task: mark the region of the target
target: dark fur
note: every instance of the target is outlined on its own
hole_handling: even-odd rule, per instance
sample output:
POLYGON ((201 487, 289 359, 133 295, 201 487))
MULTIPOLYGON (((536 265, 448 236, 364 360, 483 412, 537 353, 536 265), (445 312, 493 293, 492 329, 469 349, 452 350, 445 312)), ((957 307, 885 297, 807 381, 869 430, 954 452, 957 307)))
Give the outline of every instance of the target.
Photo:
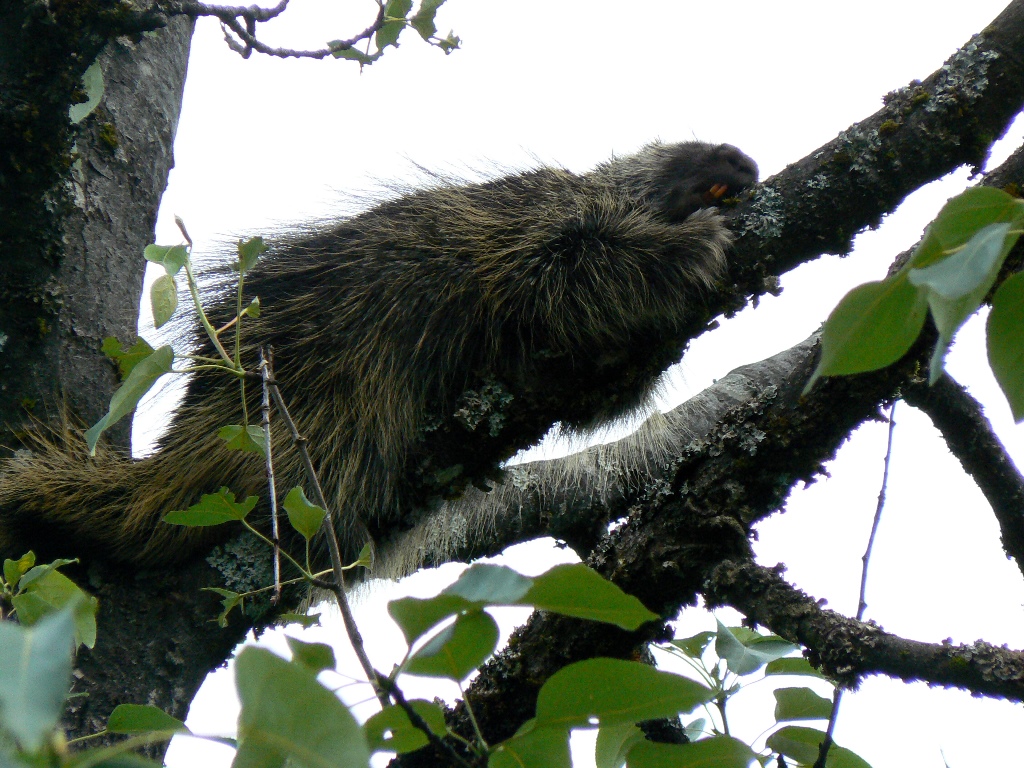
MULTIPOLYGON (((714 210, 697 210, 716 201, 723 184, 731 195, 756 181, 756 164, 733 147, 695 143, 652 145, 632 156, 615 159, 582 176, 549 167, 467 186, 443 184, 408 194, 329 227, 284 237, 246 281, 247 294, 261 297, 262 315, 245 325, 245 363, 255 365, 257 344, 273 345, 278 379, 311 451, 349 556, 358 551, 367 536, 379 541, 415 523, 437 500, 457 496, 468 483, 484 485, 516 450, 538 440, 554 421, 582 430, 629 413, 643 403, 662 370, 686 345, 684 328, 700 295, 721 276, 730 236, 714 210)), ((261 457, 224 450, 215 428, 241 421, 238 384, 224 376, 194 375, 157 454, 139 461, 107 452, 89 460, 75 441, 52 441, 6 463, 0 480, 0 555, 14 558, 33 545, 66 557, 93 554, 150 567, 190 557, 230 533, 221 529, 187 529, 160 523, 162 516, 225 484, 239 496, 266 494, 261 457)), ((301 467, 283 431, 274 428, 279 490, 304 483, 301 467)), ((250 414, 258 413, 254 386, 250 414)), ((230 318, 229 301, 218 311, 230 318)))

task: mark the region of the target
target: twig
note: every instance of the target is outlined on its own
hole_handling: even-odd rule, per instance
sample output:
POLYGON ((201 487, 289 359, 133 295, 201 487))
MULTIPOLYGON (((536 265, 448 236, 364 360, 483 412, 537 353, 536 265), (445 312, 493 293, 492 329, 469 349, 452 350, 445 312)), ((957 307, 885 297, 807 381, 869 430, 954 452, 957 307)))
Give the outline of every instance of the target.
MULTIPOLYGON (((345 589, 344 569, 331 510, 324 495, 307 449, 307 441, 299 432, 284 401, 273 375, 273 361, 270 352, 265 357, 261 348, 261 376, 265 384, 265 390, 270 392, 281 416, 287 426, 304 465, 308 481, 313 489, 316 503, 327 511, 322 526, 323 532, 328 543, 334 578, 332 584, 315 580, 316 586, 326 586, 336 597, 348 637, 359 662, 382 707, 391 706, 391 699, 406 712, 413 726, 420 730, 435 747, 447 753, 459 764, 471 768, 471 764, 459 755, 452 746, 432 732, 428 725, 406 700, 394 682, 377 671, 369 660, 362 637, 352 613, 345 589)), ((265 423, 267 439, 269 445, 269 425, 265 423)))
POLYGON ((272 8, 261 8, 257 6, 234 6, 210 4, 188 0, 163 0, 156 3, 156 9, 167 15, 211 16, 220 20, 230 47, 244 58, 248 58, 253 51, 267 55, 282 58, 302 58, 323 59, 333 55, 338 51, 354 48, 360 41, 370 39, 383 26, 385 19, 385 4, 378 3, 379 8, 376 18, 366 29, 349 39, 336 41, 330 47, 313 50, 302 50, 272 47, 261 42, 256 36, 256 25, 278 17, 286 8, 289 0, 284 0, 272 8), (234 34, 239 42, 227 35, 227 30, 234 34))
POLYGON ((469 768, 473 768, 473 764, 468 761, 455 750, 453 746, 433 733, 429 726, 408 702, 394 681, 382 675, 378 675, 378 683, 406 713, 414 727, 423 732, 433 746, 446 754, 457 764, 469 768))
POLYGON ((272 364, 272 351, 261 347, 259 368, 262 381, 262 425, 264 432, 264 446, 271 516, 271 527, 274 546, 274 595, 271 602, 276 605, 281 597, 280 556, 280 539, 275 475, 272 454, 272 445, 270 425, 270 368, 272 364))
POLYGON ((867 545, 862 558, 862 571, 860 585, 858 606, 856 617, 858 621, 862 621, 867 607, 866 598, 866 590, 868 570, 873 547, 885 501, 890 465, 895 425, 894 415, 896 404, 894 401, 890 407, 888 419, 889 421, 887 443, 887 448, 884 459, 883 476, 867 545))
POLYGON ((374 668, 367 655, 361 634, 354 619, 345 589, 344 569, 334 524, 333 515, 324 495, 307 449, 307 440, 299 432, 284 401, 273 374, 271 363, 267 360, 267 385, 280 414, 291 434, 293 443, 300 455, 309 483, 313 490, 316 504, 327 512, 322 525, 323 533, 327 541, 334 577, 332 591, 336 597, 346 630, 354 651, 381 705, 387 707, 390 703, 387 693, 379 686, 380 675, 374 668))
MULTIPOLYGON (((856 619, 861 622, 867 607, 866 598, 866 590, 868 570, 876 534, 880 523, 881 514, 885 503, 895 425, 894 415, 896 404, 895 400, 890 407, 888 418, 888 430, 887 447, 884 459, 883 476, 868 541, 862 559, 862 570, 856 619)), ((837 686, 834 692, 832 707, 824 739, 819 746, 819 754, 812 768, 825 768, 829 751, 833 743, 833 736, 843 695, 843 689, 837 686)))

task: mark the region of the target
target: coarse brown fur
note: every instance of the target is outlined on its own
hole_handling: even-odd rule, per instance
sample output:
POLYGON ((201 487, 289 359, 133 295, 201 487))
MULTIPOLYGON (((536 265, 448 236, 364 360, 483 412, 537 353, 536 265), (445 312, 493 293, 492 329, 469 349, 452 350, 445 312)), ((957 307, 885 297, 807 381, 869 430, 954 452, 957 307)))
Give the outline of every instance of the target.
MULTIPOLYGON (((349 557, 369 538, 382 542, 418 523, 438 500, 457 497, 468 484, 485 487, 515 450, 537 441, 555 420, 572 430, 586 429, 630 413, 643 403, 664 367, 677 358, 687 341, 684 330, 702 293, 721 276, 731 236, 710 204, 757 181, 755 163, 731 146, 694 143, 650 145, 636 155, 614 159, 583 176, 549 167, 463 186, 439 182, 334 224, 285 236, 247 279, 247 293, 261 297, 261 317, 246 322, 243 361, 253 366, 258 345, 272 345, 283 392, 308 443, 349 557)), ((93 459, 75 437, 37 442, 0 467, 0 556, 15 557, 31 546, 64 556, 99 556, 151 568, 191 557, 232 533, 222 528, 189 529, 160 522, 162 517, 225 485, 239 496, 266 494, 262 457, 226 450, 215 428, 242 421, 238 384, 223 375, 195 374, 156 454, 138 461, 102 448, 93 459)), ((300 464, 282 429, 273 430, 279 490, 305 484, 300 464)), ((218 311, 227 320, 234 302, 224 297, 218 311)), ((257 410, 255 386, 250 388, 250 414, 257 410)))

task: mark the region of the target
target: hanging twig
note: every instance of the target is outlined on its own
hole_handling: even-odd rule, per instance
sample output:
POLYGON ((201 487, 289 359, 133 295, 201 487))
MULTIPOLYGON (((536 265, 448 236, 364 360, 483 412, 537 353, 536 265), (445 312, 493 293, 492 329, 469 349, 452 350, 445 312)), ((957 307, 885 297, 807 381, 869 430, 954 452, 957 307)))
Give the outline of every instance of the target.
POLYGON ((316 504, 327 511, 321 528, 328 544, 334 577, 334 581, 327 586, 336 597, 348 637, 359 662, 382 707, 391 706, 391 698, 405 711, 411 723, 423 733, 431 744, 448 755, 456 762, 466 766, 470 765, 452 746, 432 732, 424 720, 405 699, 393 681, 376 670, 368 658, 362 637, 352 613, 345 589, 344 568, 330 507, 324 495, 307 449, 307 441, 299 432, 284 401, 273 375, 272 355, 261 350, 261 377, 292 437, 293 443, 298 451, 314 494, 316 504))
MULTIPOLYGON (((888 417, 888 429, 887 448, 884 460, 883 476, 867 545, 862 558, 862 571, 860 583, 858 607, 855 620, 862 621, 867 608, 866 597, 866 589, 868 569, 875 539, 885 501, 890 465, 895 424, 894 415, 896 404, 895 400, 890 407, 888 417)), ((834 693, 833 702, 825 738, 819 748, 819 755, 812 768, 825 768, 828 753, 833 743, 833 736, 844 689, 837 686, 834 693)))
POLYGON ((379 683, 379 674, 373 667, 366 653, 364 643, 351 611, 345 590, 344 567, 334 526, 333 515, 324 495, 307 449, 307 440, 298 431, 274 378, 271 361, 265 360, 266 383, 280 415, 287 427, 304 466, 307 478, 313 491, 315 503, 326 511, 322 527, 328 546, 334 578, 331 590, 335 595, 348 636, 361 666, 382 706, 390 706, 391 702, 379 683))
POLYGON ((260 369, 262 383, 262 425, 264 432, 264 447, 270 504, 271 520, 271 528, 274 547, 274 593, 271 603, 276 605, 281 597, 280 558, 280 540, 275 475, 272 454, 272 445, 270 425, 270 368, 272 364, 272 350, 260 347, 260 369))

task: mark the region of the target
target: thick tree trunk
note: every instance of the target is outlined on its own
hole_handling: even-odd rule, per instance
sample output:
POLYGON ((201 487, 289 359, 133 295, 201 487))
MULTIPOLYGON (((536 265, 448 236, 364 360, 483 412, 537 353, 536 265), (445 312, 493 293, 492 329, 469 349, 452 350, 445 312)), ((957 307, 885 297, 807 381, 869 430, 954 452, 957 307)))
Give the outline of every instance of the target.
MULTIPOLYGON (((152 241, 157 209, 173 162, 172 144, 180 110, 193 21, 183 16, 154 32, 105 40, 111 29, 101 14, 94 18, 72 18, 42 11, 39 3, 11 2, 0 14, 0 34, 6 42, 0 54, 0 125, 5 145, 0 167, 0 423, 14 428, 29 414, 44 419, 54 416, 63 399, 77 418, 92 424, 104 413, 117 382, 116 370, 98 349, 106 335, 129 341, 135 337, 144 266, 141 249, 152 241), (81 77, 94 60, 101 65, 104 86, 99 105, 75 127, 68 120, 68 106, 85 98, 81 77)), ((122 447, 128 447, 129 423, 125 421, 111 438, 122 447)))
MULTIPOLYGON (((8 430, 3 443, 12 446, 18 424, 30 417, 53 419, 62 403, 82 422, 93 423, 104 413, 117 381, 115 368, 99 349, 104 336, 134 340, 145 264, 141 250, 153 240, 157 210, 173 161, 172 146, 180 111, 193 23, 188 17, 177 17, 157 31, 106 39, 116 31, 105 16, 44 11, 39 3, 4 3, 0 22, 0 135, 5 136, 0 168, 0 421, 8 430), (95 60, 101 66, 104 85, 99 103, 77 127, 69 122, 68 106, 83 101, 82 75, 95 60)), ((89 695, 72 699, 65 725, 73 737, 101 731, 112 708, 120 703, 151 703, 182 719, 205 674, 223 661, 248 627, 239 624, 225 631, 212 621, 218 601, 201 587, 224 585, 225 575, 201 560, 167 573, 134 573, 92 563, 72 576, 101 599, 97 647, 79 652, 73 691, 89 695)), ((125 450, 129 449, 129 419, 110 437, 125 450)))

